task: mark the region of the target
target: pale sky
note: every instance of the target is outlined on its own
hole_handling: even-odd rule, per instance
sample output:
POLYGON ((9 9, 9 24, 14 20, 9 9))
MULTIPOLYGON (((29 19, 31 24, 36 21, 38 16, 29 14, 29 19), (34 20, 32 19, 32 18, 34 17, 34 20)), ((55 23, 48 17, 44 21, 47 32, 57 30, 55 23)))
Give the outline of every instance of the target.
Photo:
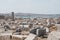
POLYGON ((60 0, 0 0, 0 13, 8 13, 12 12, 12 11, 16 13, 21 13, 19 12, 24 13, 32 13, 45 14, 55 14, 53 13, 58 14, 60 14, 60 0))

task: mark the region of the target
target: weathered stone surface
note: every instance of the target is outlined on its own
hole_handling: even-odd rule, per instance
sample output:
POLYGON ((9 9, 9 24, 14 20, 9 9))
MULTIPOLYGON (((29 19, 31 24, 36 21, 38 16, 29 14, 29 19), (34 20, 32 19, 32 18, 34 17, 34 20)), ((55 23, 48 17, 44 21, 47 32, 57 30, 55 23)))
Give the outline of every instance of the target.
POLYGON ((56 31, 54 31, 50 33, 47 39, 48 40, 60 40, 60 32, 56 31))

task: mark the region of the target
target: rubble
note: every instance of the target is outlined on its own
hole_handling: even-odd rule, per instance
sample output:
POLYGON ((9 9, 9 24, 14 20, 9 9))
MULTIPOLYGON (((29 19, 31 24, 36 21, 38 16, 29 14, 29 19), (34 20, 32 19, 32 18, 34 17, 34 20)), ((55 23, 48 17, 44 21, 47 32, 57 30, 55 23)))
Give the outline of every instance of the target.
MULTIPOLYGON (((44 37, 46 37, 46 40, 48 38, 49 39, 49 36, 48 35, 50 35, 50 34, 52 31, 59 31, 60 29, 59 28, 60 28, 60 25, 59 25, 60 19, 57 18, 56 20, 55 18, 15 18, 14 16, 12 19, 11 18, 8 18, 6 21, 5 19, 0 19, 0 39, 3 40, 5 39, 5 40, 40 40, 40 38, 41 38, 41 40, 42 40, 42 38, 44 39, 44 37), (11 35, 8 35, 9 33, 11 33, 11 35), (5 33, 4 35, 3 33, 5 33), (43 37, 41 38, 41 36, 43 37), (13 21, 12 20, 13 20, 13 21), (58 24, 57 23, 58 23, 58 24), (6 34, 6 35, 5 35, 6 34), (8 36, 7 35, 8 35, 8 36), (46 36, 47 36, 47 37, 46 36), (5 38, 4 38, 5 37, 5 38)), ((54 33, 56 33, 54 32, 54 33)), ((52 35, 51 35, 52 36, 52 35)), ((56 40, 57 40, 57 39, 56 40)))

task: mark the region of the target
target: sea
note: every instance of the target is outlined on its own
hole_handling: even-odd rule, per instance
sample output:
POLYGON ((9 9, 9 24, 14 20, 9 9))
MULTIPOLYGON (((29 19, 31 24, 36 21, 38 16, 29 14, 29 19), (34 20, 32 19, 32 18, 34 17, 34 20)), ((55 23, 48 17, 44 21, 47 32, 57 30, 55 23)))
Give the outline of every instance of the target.
POLYGON ((14 17, 19 18, 36 18, 40 17, 45 18, 60 18, 60 14, 33 14, 31 15, 17 15, 14 17))

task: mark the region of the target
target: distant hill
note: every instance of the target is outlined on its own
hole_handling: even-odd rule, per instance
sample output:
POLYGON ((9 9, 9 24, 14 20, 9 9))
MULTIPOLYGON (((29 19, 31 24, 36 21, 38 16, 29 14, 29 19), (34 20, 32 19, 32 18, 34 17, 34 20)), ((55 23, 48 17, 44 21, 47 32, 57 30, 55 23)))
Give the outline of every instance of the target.
MULTIPOLYGON (((19 17, 24 18, 24 17, 28 18, 28 17, 32 18, 37 17, 44 17, 48 18, 52 17, 52 18, 56 17, 60 17, 60 14, 38 14, 26 13, 15 13, 15 17, 19 17)), ((0 15, 11 16, 11 13, 2 14, 4 13, 0 14, 0 15)))

